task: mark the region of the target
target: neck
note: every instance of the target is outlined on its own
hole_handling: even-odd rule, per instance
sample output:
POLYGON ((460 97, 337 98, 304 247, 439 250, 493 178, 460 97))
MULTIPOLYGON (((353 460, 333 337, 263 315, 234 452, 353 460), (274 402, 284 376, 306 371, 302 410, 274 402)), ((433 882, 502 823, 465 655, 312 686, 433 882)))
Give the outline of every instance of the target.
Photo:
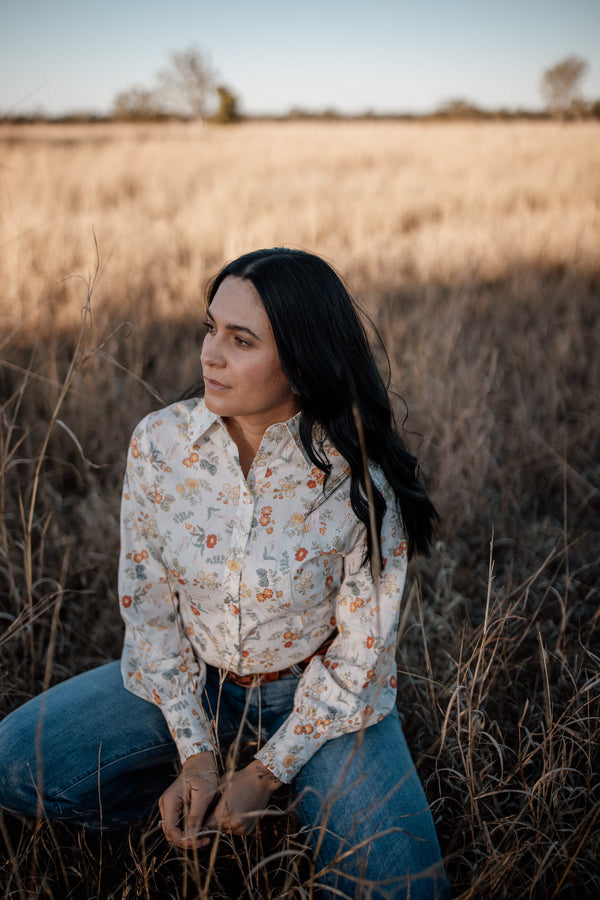
POLYGON ((238 449, 239 460, 244 476, 246 478, 260 445, 264 431, 261 432, 255 431, 251 433, 249 429, 244 429, 239 420, 227 418, 224 421, 230 435, 238 449))
POLYGON ((244 476, 246 478, 260 445, 265 432, 269 426, 281 421, 286 421, 299 410, 291 409, 280 417, 269 416, 264 418, 252 417, 247 418, 241 417, 227 417, 223 419, 230 435, 237 447, 240 463, 244 476))

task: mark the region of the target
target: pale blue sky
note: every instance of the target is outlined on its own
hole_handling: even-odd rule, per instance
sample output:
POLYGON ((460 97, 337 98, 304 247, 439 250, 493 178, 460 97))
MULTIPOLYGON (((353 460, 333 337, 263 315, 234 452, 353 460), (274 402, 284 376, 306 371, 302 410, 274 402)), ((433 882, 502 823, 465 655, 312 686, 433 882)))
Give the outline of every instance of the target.
POLYGON ((222 81, 235 91, 246 113, 283 113, 294 105, 318 110, 331 106, 342 112, 378 111, 430 112, 449 99, 464 98, 487 108, 540 108, 539 80, 544 69, 573 52, 586 59, 591 67, 581 86, 585 97, 600 100, 600 0, 359 0, 169 0, 0 0, 0 113, 22 113, 39 109, 49 114, 77 111, 108 112, 116 93, 134 85, 151 87, 156 71, 166 64, 169 52, 196 44, 208 54, 222 81))

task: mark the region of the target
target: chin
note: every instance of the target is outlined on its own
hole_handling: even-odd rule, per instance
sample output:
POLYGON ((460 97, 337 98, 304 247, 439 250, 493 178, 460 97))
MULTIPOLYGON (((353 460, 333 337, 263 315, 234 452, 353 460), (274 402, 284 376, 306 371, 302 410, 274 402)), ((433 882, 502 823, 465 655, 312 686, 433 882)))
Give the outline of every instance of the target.
POLYGON ((204 396, 205 404, 208 410, 214 413, 219 415, 223 414, 223 410, 224 404, 220 402, 218 397, 215 397, 213 392, 206 392, 204 396))

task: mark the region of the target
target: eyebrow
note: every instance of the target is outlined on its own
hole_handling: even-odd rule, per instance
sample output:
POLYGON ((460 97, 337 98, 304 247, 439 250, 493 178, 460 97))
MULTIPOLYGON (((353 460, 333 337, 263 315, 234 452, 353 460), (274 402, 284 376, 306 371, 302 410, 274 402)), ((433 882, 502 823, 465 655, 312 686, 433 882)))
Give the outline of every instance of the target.
MULTIPOLYGON (((248 327, 244 325, 240 325, 233 323, 227 323, 224 327, 229 331, 241 332, 246 333, 253 337, 256 341, 262 342, 262 338, 254 332, 248 327)), ((215 323, 215 320, 209 308, 206 313, 208 319, 213 323, 215 323)))

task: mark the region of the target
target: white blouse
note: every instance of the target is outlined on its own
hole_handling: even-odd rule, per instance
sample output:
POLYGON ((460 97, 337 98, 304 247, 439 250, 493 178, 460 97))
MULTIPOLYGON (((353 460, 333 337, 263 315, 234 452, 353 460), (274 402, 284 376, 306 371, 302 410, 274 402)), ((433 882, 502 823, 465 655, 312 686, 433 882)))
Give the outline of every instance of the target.
POLYGON ((331 445, 324 446, 333 470, 323 496, 323 472, 312 464, 299 440, 299 415, 268 428, 246 479, 239 464, 237 448, 220 418, 207 410, 203 400, 194 399, 174 404, 142 419, 130 443, 122 501, 119 588, 121 610, 126 628, 121 668, 126 688, 161 707, 182 759, 212 747, 210 727, 201 703, 207 664, 241 674, 265 673, 288 668, 314 653, 337 626, 337 635, 324 655, 314 657, 299 678, 293 707, 287 720, 256 755, 280 780, 289 782, 326 740, 377 722, 394 707, 396 691, 395 646, 400 602, 406 573, 407 547, 392 491, 376 466, 371 475, 388 503, 382 529, 383 572, 376 587, 365 555, 367 531, 351 509, 349 466, 331 445))

